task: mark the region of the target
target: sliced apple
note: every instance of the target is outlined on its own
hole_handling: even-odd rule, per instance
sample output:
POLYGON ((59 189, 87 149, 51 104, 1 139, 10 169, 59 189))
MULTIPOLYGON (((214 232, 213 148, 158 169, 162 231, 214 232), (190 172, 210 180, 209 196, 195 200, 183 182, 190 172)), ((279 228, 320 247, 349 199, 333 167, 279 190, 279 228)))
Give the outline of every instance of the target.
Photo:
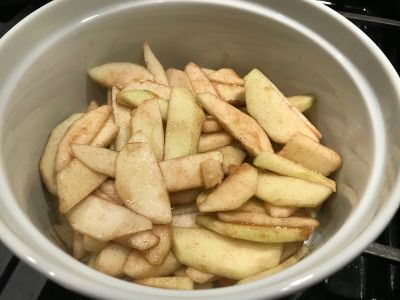
POLYGON ((158 160, 160 161, 163 159, 164 147, 164 131, 161 113, 160 112, 160 108, 158 100, 146 100, 140 105, 133 114, 131 120, 131 132, 134 133, 140 130, 146 136, 150 146, 154 152, 158 160))
POLYGON ((106 122, 110 115, 111 111, 111 106, 105 105, 86 113, 82 117, 77 119, 69 128, 59 143, 55 160, 55 171, 59 172, 66 167, 73 157, 71 146, 72 143, 81 144, 90 144, 96 136, 106 122))
POLYGON ((116 242, 127 247, 133 248, 142 251, 147 250, 155 246, 159 243, 160 239, 158 236, 151 232, 151 230, 147 230, 124 236, 119 237, 114 241, 116 242))
POLYGON ((198 283, 202 284, 211 281, 215 276, 216 275, 209 273, 200 271, 200 270, 190 267, 189 266, 186 270, 186 272, 187 276, 195 282, 198 283))
POLYGON ((302 227, 308 227, 315 228, 319 226, 319 222, 313 218, 301 217, 291 217, 281 218, 271 217, 268 215, 262 213, 242 212, 219 212, 217 215, 218 219, 225 222, 235 223, 264 226, 271 227, 295 227, 293 228, 302 227))
POLYGON ((201 69, 207 77, 216 71, 216 70, 208 68, 201 68, 201 69))
POLYGON ((159 237, 159 243, 153 247, 149 249, 142 252, 147 261, 153 265, 161 265, 164 261, 170 252, 172 239, 171 234, 171 227, 166 225, 154 225, 150 232, 159 237))
POLYGON ((216 89, 221 98, 225 101, 230 104, 238 107, 242 107, 246 106, 245 94, 245 90, 243 86, 230 85, 226 84, 219 83, 215 83, 214 86, 216 89))
POLYGON ((131 135, 130 128, 131 110, 128 108, 121 105, 117 102, 117 96, 118 92, 119 92, 117 88, 113 87, 111 93, 111 99, 114 119, 116 124, 119 128, 119 132, 115 140, 115 150, 120 151, 129 139, 131 135))
POLYGON ((102 241, 107 241, 112 240, 118 237, 153 228, 152 227, 151 221, 145 217, 138 214, 124 207, 114 204, 102 199, 93 196, 89 196, 72 210, 67 215, 68 220, 74 230, 102 241))
POLYGON ((152 277, 135 280, 134 283, 159 288, 179 290, 193 290, 194 288, 194 284, 192 280, 188 277, 177 276, 174 276, 170 277, 152 277))
POLYGON ((74 232, 72 250, 72 256, 78 260, 82 260, 87 254, 87 251, 84 249, 83 244, 83 235, 78 232, 74 232))
POLYGON ((124 88, 126 84, 130 81, 134 80, 139 81, 147 81, 145 80, 153 81, 155 76, 148 71, 143 66, 132 63, 126 62, 114 62, 112 63, 108 63, 92 68, 88 70, 88 74, 91 79, 97 83, 105 87, 109 88, 116 87, 120 89, 124 88))
POLYGON ((150 81, 146 81, 142 82, 132 81, 127 84, 121 91, 122 92, 126 92, 136 90, 143 90, 148 91, 160 98, 168 100, 170 97, 171 89, 169 86, 150 81))
POLYGON ((298 132, 302 133, 317 141, 319 139, 302 118, 299 111, 294 107, 276 87, 273 83, 268 80, 259 70, 254 69, 244 78, 246 94, 246 105, 248 113, 255 118, 271 139, 278 143, 285 143, 289 140, 291 136, 298 132))
POLYGON ((219 151, 210 152, 194 155, 186 156, 160 162, 160 168, 163 175, 166 186, 169 192, 173 192, 202 187, 203 183, 200 166, 202 162, 209 159, 213 159, 218 161, 222 163, 223 159, 223 155, 219 151))
POLYGON ((219 132, 208 133, 204 133, 200 135, 200 138, 198 144, 198 152, 201 153, 210 151, 226 146, 230 144, 234 141, 233 137, 231 135, 224 131, 217 131, 219 132))
POLYGON ((135 279, 140 279, 148 277, 161 276, 167 276, 171 274, 182 266, 172 253, 170 252, 165 260, 161 265, 157 266, 150 264, 138 250, 132 250, 128 258, 124 267, 124 273, 128 276, 135 279))
POLYGON ((155 99, 157 96, 153 93, 151 91, 143 90, 129 90, 125 91, 122 91, 117 94, 117 99, 118 103, 124 106, 131 108, 136 108, 146 100, 155 99))
POLYGON ((288 101, 302 113, 310 108, 311 108, 312 105, 315 99, 314 96, 310 95, 297 95, 295 96, 287 97, 288 101))
POLYGON ((166 160, 188 155, 196 154, 202 127, 205 119, 204 113, 200 106, 196 103, 196 99, 188 89, 174 87, 172 90, 171 97, 169 103, 168 116, 167 121, 165 138, 164 159, 166 160))
POLYGON ((221 83, 226 84, 234 85, 243 86, 243 80, 233 69, 227 68, 222 68, 208 75, 208 78, 212 81, 221 83))
POLYGON ((266 214, 266 210, 264 207, 264 202, 254 197, 250 199, 241 206, 239 207, 237 211, 243 212, 254 213, 266 214))
POLYGON ((282 271, 297 263, 299 261, 309 253, 309 249, 305 246, 303 246, 299 251, 294 254, 294 255, 283 262, 276 266, 259 273, 249 277, 243 279, 238 282, 238 284, 242 284, 265 278, 282 271))
POLYGON ((59 145, 65 134, 68 130, 71 125, 85 114, 81 113, 72 115, 69 117, 54 128, 51 133, 45 149, 41 158, 39 167, 41 176, 44 183, 46 187, 49 192, 55 195, 57 194, 57 189, 55 169, 55 159, 57 155, 57 150, 59 145))
POLYGON ((278 174, 284 175, 301 179, 316 183, 325 185, 330 188, 334 191, 336 191, 336 183, 332 180, 299 164, 274 153, 267 152, 263 152, 254 159, 253 164, 259 168, 260 168, 272 171, 278 174))
POLYGON ((171 87, 178 87, 185 88, 193 92, 193 88, 192 86, 189 78, 184 71, 172 68, 171 68, 166 71, 166 75, 168 80, 171 87))
POLYGON ((268 215, 269 215, 272 217, 281 217, 286 218, 284 217, 289 217, 299 210, 299 207, 284 207, 276 206, 272 205, 267 202, 265 202, 264 205, 268 215))
POLYGON ((206 75, 199 66, 192 62, 189 62, 185 67, 185 71, 191 82, 191 84, 195 93, 203 93, 205 92, 218 96, 218 94, 206 75))
POLYGON ((318 184, 300 179, 291 177, 282 176, 270 173, 260 173, 258 177, 258 186, 256 196, 260 199, 267 202, 272 205, 276 206, 291 207, 315 207, 321 205, 329 196, 332 192, 331 188, 324 185, 318 184))
POLYGON ((242 164, 237 171, 227 177, 217 188, 206 194, 202 193, 197 199, 197 203, 200 212, 209 212, 233 210, 238 208, 253 196, 254 196, 257 190, 257 170, 248 164, 242 164))
POLYGON ((89 252, 98 252, 105 248, 108 244, 108 242, 99 240, 87 235, 83 235, 82 241, 84 249, 89 252))
POLYGON ((245 278, 277 265, 281 256, 282 248, 281 244, 256 243, 247 241, 231 239, 202 228, 191 228, 175 227, 173 230, 173 251, 180 262, 190 267, 195 268, 203 272, 209 273, 237 280, 245 278))
POLYGON ((56 233, 59 238, 67 247, 67 248, 71 249, 73 246, 74 231, 68 222, 66 222, 62 224, 57 224, 53 225, 53 227, 56 233))
POLYGON ((198 188, 194 188, 196 189, 181 190, 183 191, 174 192, 169 194, 171 204, 174 205, 181 205, 191 203, 196 201, 197 196, 201 193, 202 189, 198 188))
POLYGON ((200 167, 201 169, 201 173, 204 187, 207 189, 213 188, 221 183, 224 177, 224 174, 221 162, 218 161, 213 159, 209 159, 201 163, 200 167))
POLYGON ((196 223, 196 217, 197 213, 189 213, 185 214, 174 214, 172 218, 172 221, 171 226, 174 227, 198 227, 196 223))
POLYGON ((94 109, 95 109, 99 106, 96 100, 91 100, 88 104, 85 112, 88 112, 94 109))
POLYGON ((98 173, 89 168, 77 159, 73 159, 62 171, 57 174, 57 189, 59 200, 59 209, 61 213, 66 213, 73 207, 88 196, 88 195, 94 191, 107 179, 106 175, 98 173))
POLYGON ((116 190, 121 199, 127 207, 151 219, 154 224, 167 224, 171 222, 172 214, 167 190, 158 163, 157 159, 154 153, 148 145, 144 143, 135 143, 126 145, 117 156, 115 184, 116 190))
POLYGON ((231 165, 239 165, 242 163, 246 156, 246 152, 244 151, 239 147, 230 145, 231 146, 227 146, 217 149, 216 151, 222 152, 223 156, 223 165, 224 173, 227 174, 229 173, 228 167, 231 165))
POLYGON ((206 116, 205 120, 203 124, 202 131, 203 133, 207 133, 216 132, 222 130, 222 128, 219 124, 214 118, 210 116, 206 116))
POLYGON ((106 122, 103 127, 98 133, 94 139, 91 143, 92 146, 99 147, 108 147, 114 140, 118 134, 119 130, 119 127, 114 123, 114 119, 111 115, 106 122))
POLYGON ((149 45, 147 41, 145 40, 143 44, 144 58, 147 68, 154 76, 154 80, 158 83, 165 85, 169 84, 163 67, 156 56, 155 55, 149 45))
POLYGON ((130 252, 130 249, 120 245, 113 243, 111 243, 99 253, 96 259, 95 264, 95 269, 103 273, 116 277, 120 277, 124 275, 124 267, 130 252))
POLYGON ((111 202, 115 203, 113 204, 123 205, 123 203, 121 199, 119 197, 117 193, 115 188, 115 184, 114 180, 106 180, 99 188, 99 190, 105 194, 111 202))
POLYGON ((338 169, 342 163, 340 155, 333 150, 317 142, 302 134, 297 134, 292 136, 279 153, 281 156, 298 163, 310 169, 320 173, 326 176, 338 169))
POLYGON ((110 177, 115 177, 115 165, 118 152, 110 150, 105 148, 101 148, 88 145, 72 144, 72 149, 74 156, 92 170, 101 174, 104 174, 110 177))
POLYGON ((251 225, 221 222, 215 217, 203 215, 198 215, 196 218, 196 223, 222 235, 236 239, 258 242, 269 243, 281 243, 301 241, 307 240, 313 231, 313 228, 309 227, 294 228, 292 227, 271 227, 251 225))
POLYGON ((198 98, 205 110, 216 119, 223 128, 242 144, 245 149, 252 155, 255 156, 265 151, 273 152, 271 144, 266 134, 253 118, 242 112, 236 108, 211 94, 207 93, 197 94, 198 98))
POLYGON ((304 242, 293 242, 291 243, 285 243, 284 246, 282 254, 280 260, 280 262, 282 262, 297 253, 304 244, 304 242))

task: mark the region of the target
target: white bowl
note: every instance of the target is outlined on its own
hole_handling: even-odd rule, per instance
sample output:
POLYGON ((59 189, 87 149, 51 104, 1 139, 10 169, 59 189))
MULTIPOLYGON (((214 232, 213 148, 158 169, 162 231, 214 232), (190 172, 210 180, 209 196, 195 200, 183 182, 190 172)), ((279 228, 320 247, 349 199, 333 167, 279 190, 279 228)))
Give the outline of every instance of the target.
POLYGON ((67 1, 51 2, 23 20, 0 40, 0 137, 1 149, 0 188, 0 232, 2 241, 22 259, 53 280, 66 287, 96 298, 131 299, 170 299, 174 298, 195 299, 213 298, 250 299, 284 296, 317 282, 339 269, 362 251, 385 227, 398 207, 400 199, 399 182, 400 138, 397 132, 400 118, 400 82, 393 68, 373 42, 347 20, 317 2, 301 0, 233 1, 204 0, 148 1, 67 1), (104 98, 104 92, 89 82, 85 74, 86 69, 103 62, 127 60, 137 62, 141 60, 141 42, 147 36, 165 67, 180 67, 192 60, 205 67, 231 66, 243 74, 254 67, 260 68, 287 94, 313 92, 318 99, 311 112, 311 119, 324 135, 324 142, 343 155, 344 163, 337 175, 338 191, 327 203, 319 216, 322 224, 311 240, 314 252, 296 265, 269 278, 243 285, 211 290, 175 291, 145 287, 115 279, 88 268, 59 249, 45 232, 50 225, 52 205, 41 184, 38 169, 38 161, 51 128, 71 113, 83 110, 90 97, 104 98))

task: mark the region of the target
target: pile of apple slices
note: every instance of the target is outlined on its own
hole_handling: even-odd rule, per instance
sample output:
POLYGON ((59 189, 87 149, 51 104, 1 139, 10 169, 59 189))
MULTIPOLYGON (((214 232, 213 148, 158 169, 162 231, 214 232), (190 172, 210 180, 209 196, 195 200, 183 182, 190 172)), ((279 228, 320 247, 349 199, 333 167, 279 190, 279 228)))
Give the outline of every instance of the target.
POLYGON ((336 188, 336 182, 326 177, 341 166, 341 158, 336 152, 319 143, 321 134, 302 113, 312 105, 313 96, 286 97, 259 70, 254 69, 242 79, 234 70, 227 68, 215 70, 201 68, 194 63, 187 64, 184 70, 164 69, 146 42, 144 46, 144 58, 147 67, 131 63, 108 63, 89 69, 88 74, 91 79, 107 89, 107 104, 99 106, 98 101, 91 101, 85 112, 72 115, 53 129, 40 162, 40 173, 48 191, 57 196, 59 219, 52 229, 57 241, 77 259, 106 274, 145 285, 171 289, 212 288, 242 283, 269 276, 294 264, 308 253, 308 248, 303 244, 320 224, 315 218, 317 210, 336 188))

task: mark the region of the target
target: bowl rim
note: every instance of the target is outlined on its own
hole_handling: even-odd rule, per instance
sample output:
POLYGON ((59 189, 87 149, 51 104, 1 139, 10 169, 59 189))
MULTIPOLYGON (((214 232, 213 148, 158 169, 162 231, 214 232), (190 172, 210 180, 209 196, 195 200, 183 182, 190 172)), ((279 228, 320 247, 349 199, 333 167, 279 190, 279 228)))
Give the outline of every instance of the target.
MULTIPOLYGON (((1 240, 9 247, 24 261, 47 276, 64 286, 92 296, 103 297, 111 291, 111 287, 108 289, 103 287, 99 288, 100 281, 94 283, 94 278, 83 281, 83 278, 75 279, 72 273, 57 265, 47 261, 43 254, 38 254, 30 248, 20 236, 6 225, 1 219, 0 222, 1 240), (90 287, 90 293, 86 288, 90 287)), ((345 255, 341 257, 339 262, 336 260, 323 270, 320 271, 316 277, 312 274, 304 275, 300 282, 289 289, 281 288, 280 296, 293 292, 297 289, 306 287, 321 279, 321 274, 325 275, 338 269, 349 261, 375 238, 386 225, 395 212, 394 207, 398 206, 400 199, 400 180, 397 180, 393 191, 386 207, 379 211, 377 215, 381 215, 384 217, 374 219, 368 229, 358 236, 357 241, 345 249, 353 248, 351 255, 345 255)), ((400 88, 398 76, 393 67, 378 47, 354 25, 342 16, 319 3, 313 1, 301 0, 308 4, 317 8, 322 12, 334 18, 361 39, 364 43, 373 53, 379 61, 391 80, 391 84, 395 87, 400 100, 400 88)), ((11 38, 14 33, 20 30, 33 19, 38 17, 63 1, 55 1, 44 6, 24 19, 3 36, 0 42, 0 51, 2 45, 7 39, 11 38)), ((166 291, 173 296, 178 296, 187 298, 191 296, 194 298, 209 296, 222 296, 234 288, 230 287, 221 289, 219 293, 208 293, 206 296, 203 290, 201 296, 197 290, 197 296, 193 293, 166 291)), ((139 292, 143 292, 143 296, 150 296, 150 294, 157 296, 165 296, 165 290, 163 290, 135 285, 135 289, 139 292)), ((240 287, 247 287, 244 292, 258 288, 262 291, 261 286, 265 285, 265 279, 240 287)), ((121 281, 99 273, 100 272, 90 270, 103 280, 121 282, 121 281)), ((223 4, 215 0, 207 0, 202 2, 213 4, 223 4)), ((189 1, 179 0, 171 1, 171 2, 182 3, 187 3, 189 1)), ((143 4, 153 3, 157 1, 147 1, 143 4)), ((242 9, 243 2, 236 7, 242 9)), ((3 185, 3 172, 1 172, 1 180, 3 185)), ((198 3, 201 1, 191 1, 189 2, 198 3)), ((237 4, 241 1, 231 1, 237 4)), ((226 2, 222 5, 229 5, 226 2)), ((254 5, 253 2, 247 5, 254 5)), ((12 197, 12 192, 8 194, 12 197)), ((283 273, 283 272, 275 277, 276 278, 283 273)), ((295 266, 302 265, 300 263, 295 266)), ((138 1, 141 3, 145 1, 138 1)))

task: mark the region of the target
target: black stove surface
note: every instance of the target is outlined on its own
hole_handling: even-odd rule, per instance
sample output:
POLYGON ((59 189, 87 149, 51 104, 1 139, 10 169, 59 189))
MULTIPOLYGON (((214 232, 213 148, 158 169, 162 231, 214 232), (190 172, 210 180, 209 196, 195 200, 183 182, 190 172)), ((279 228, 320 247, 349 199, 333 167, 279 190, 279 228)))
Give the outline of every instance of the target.
MULTIPOLYGON (((363 254, 338 272, 314 286, 285 298, 286 299, 316 300, 323 299, 400 299, 400 264, 393 261, 367 254, 363 254)), ((398 72, 400 72, 400 0, 339 0, 319 1, 342 14, 354 23, 370 37, 381 49, 387 56, 398 72)), ((77 294, 62 287, 41 275, 14 256, 7 248, 0 243, 0 300, 22 300, 73 299, 82 300, 88 298, 77 294)), ((49 0, 0 0, 0 37, 23 18, 47 2, 49 0)), ((384 244, 386 250, 393 248, 400 248, 400 212, 399 210, 391 223, 376 241, 378 247, 384 244)))

